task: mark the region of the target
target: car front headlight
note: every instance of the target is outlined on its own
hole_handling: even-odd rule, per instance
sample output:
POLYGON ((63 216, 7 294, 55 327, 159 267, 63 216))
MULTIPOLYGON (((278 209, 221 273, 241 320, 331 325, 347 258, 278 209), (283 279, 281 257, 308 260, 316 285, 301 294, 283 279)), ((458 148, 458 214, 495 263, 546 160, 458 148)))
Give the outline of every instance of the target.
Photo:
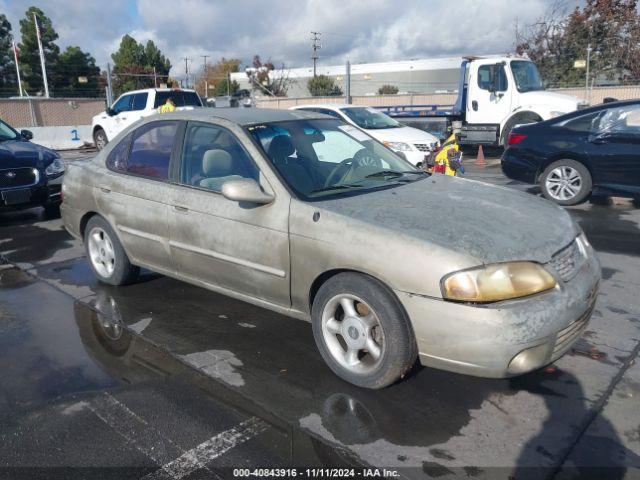
POLYGON ((60 159, 56 158, 53 162, 46 167, 45 172, 48 177, 53 177, 58 176, 63 173, 64 173, 65 169, 65 165, 60 159))
POLYGON ((393 150, 400 151, 410 151, 411 149, 410 145, 406 143, 402 142, 392 142, 386 141, 385 140, 384 145, 393 150))
POLYGON ((449 300, 479 303, 494 302, 527 296, 551 289, 556 286, 556 279, 539 264, 531 262, 521 261, 488 265, 468 270, 453 273, 443 278, 442 285, 442 293, 444 298, 449 300))

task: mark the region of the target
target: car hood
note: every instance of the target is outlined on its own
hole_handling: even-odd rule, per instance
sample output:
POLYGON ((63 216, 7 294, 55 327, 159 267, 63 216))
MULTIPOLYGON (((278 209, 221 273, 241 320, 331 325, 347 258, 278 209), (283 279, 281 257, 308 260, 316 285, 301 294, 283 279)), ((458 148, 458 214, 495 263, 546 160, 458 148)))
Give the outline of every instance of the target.
POLYGON ((559 93, 542 90, 543 91, 533 91, 521 93, 521 104, 526 105, 530 104, 535 105, 547 105, 553 108, 554 110, 566 113, 577 110, 579 105, 585 103, 584 101, 577 97, 559 93))
POLYGON ((579 233, 579 229, 567 212, 549 201, 524 193, 475 181, 440 175, 435 175, 429 178, 393 188, 352 196, 317 202, 323 209, 397 233, 406 235, 470 257, 477 264, 524 260, 546 263, 556 253, 571 242, 579 233))
POLYGON ((365 132, 376 139, 382 142, 386 141, 393 142, 420 143, 434 143, 439 140, 433 135, 427 132, 415 128, 403 126, 398 128, 378 129, 364 129, 365 132))
POLYGON ((0 169, 8 168, 33 167, 44 168, 50 164, 54 159, 58 157, 57 153, 52 150, 28 141, 18 140, 11 140, 9 141, 0 142, 0 169))

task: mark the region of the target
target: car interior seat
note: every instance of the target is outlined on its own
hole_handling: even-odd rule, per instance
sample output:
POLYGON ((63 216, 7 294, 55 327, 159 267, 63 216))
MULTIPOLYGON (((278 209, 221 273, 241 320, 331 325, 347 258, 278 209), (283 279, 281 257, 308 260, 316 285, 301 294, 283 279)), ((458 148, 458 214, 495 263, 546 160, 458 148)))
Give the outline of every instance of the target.
POLYGON ((272 139, 268 149, 267 155, 287 182, 296 190, 304 194, 308 194, 315 188, 314 183, 306 168, 301 163, 301 159, 292 157, 296 150, 289 136, 285 135, 277 135, 272 139))
POLYGON ((204 151, 202 162, 202 171, 204 178, 199 181, 199 186, 205 188, 213 190, 220 191, 223 185, 226 181, 245 178, 241 169, 234 165, 232 157, 229 153, 224 150, 218 149, 204 151))

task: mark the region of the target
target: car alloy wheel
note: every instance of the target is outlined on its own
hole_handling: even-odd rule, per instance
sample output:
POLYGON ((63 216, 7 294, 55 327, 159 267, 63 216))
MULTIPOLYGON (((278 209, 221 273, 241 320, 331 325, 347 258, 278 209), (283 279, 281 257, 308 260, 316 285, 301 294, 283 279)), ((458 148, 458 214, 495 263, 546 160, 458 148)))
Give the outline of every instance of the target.
POLYGON ((99 227, 95 227, 90 232, 88 238, 88 250, 92 264, 97 273, 104 278, 108 278, 113 274, 115 267, 115 253, 112 242, 105 230, 99 227))
POLYGON ((329 352, 336 362, 349 371, 358 374, 364 374, 374 371, 380 364, 384 356, 385 344, 384 333, 380 322, 374 310, 366 303, 355 295, 347 294, 341 294, 333 297, 326 304, 322 314, 322 333, 329 352))
POLYGON ((558 166, 549 173, 545 181, 546 188, 550 196, 556 200, 564 201, 571 200, 577 196, 581 191, 583 182, 580 173, 575 169, 569 166, 558 166))

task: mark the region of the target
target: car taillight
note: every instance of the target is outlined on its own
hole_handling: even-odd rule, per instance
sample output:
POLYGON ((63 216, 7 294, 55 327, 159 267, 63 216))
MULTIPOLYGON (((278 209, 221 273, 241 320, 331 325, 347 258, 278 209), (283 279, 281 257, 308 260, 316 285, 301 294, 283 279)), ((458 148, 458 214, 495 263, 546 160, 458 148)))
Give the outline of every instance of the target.
POLYGON ((509 146, 514 145, 519 143, 527 137, 527 135, 518 133, 510 133, 508 138, 508 142, 507 142, 509 146))

